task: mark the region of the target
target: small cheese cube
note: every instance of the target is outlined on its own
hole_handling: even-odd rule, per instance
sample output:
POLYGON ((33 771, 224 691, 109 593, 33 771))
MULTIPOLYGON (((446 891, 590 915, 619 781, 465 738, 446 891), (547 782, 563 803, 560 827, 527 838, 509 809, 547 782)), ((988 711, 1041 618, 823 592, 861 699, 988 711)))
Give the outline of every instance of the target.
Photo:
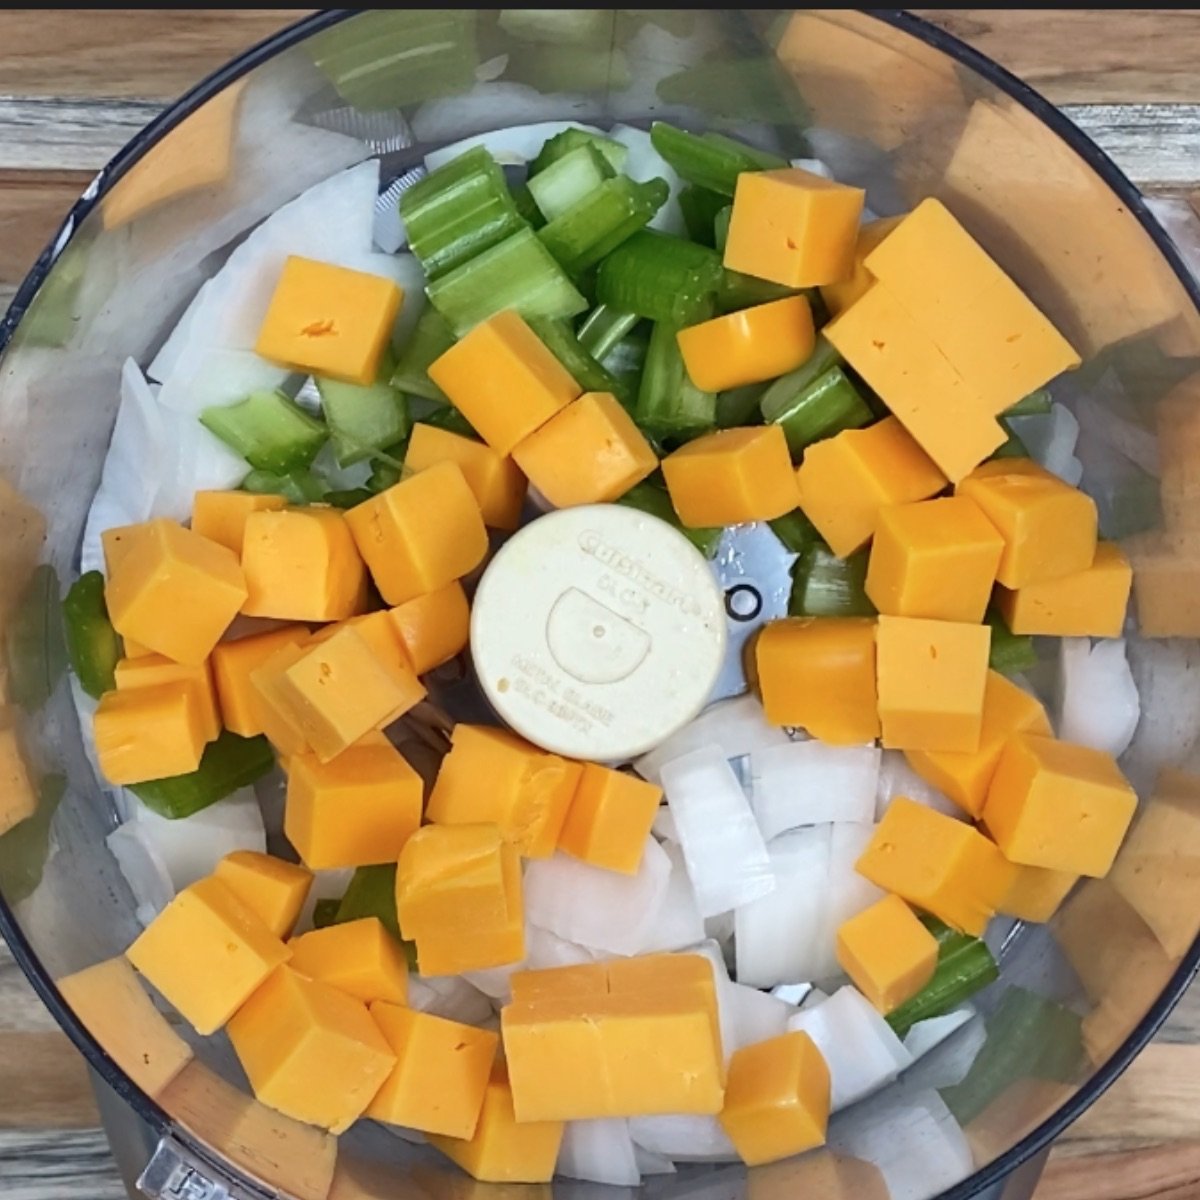
POLYGON ((843 922, 837 929, 836 955, 839 964, 859 990, 885 1016, 918 993, 932 978, 938 960, 938 941, 899 896, 889 895, 843 922))
POLYGON ((489 445, 502 456, 510 455, 516 445, 582 393, 579 385, 516 311, 504 310, 475 327, 428 367, 429 378, 438 385, 489 445))
POLYGON ((291 952, 225 884, 209 876, 182 890, 127 949, 126 958, 202 1036, 218 1031, 279 965, 289 960, 291 952))
POLYGON ((93 733, 99 765, 109 783, 122 786, 186 774, 197 769, 207 740, 206 716, 202 698, 194 685, 180 681, 130 690, 108 692, 102 696, 93 720, 93 733))
POLYGON ((165 683, 182 683, 195 688, 206 742, 214 740, 221 731, 222 724, 218 709, 214 683, 210 661, 190 665, 177 663, 161 655, 152 653, 133 659, 122 659, 115 665, 114 676, 117 691, 124 691, 154 686, 165 683))
POLYGON ((527 491, 527 480, 511 457, 505 457, 484 443, 432 425, 417 423, 413 426, 404 460, 404 467, 416 473, 444 460, 457 463, 478 504, 486 526, 506 531, 516 530, 527 491))
POLYGON ((549 1182, 553 1177, 564 1130, 563 1122, 556 1121, 517 1123, 513 1107, 512 1093, 504 1064, 497 1062, 487 1086, 474 1135, 469 1140, 433 1134, 427 1140, 476 1180, 494 1183, 532 1183, 549 1182))
POLYGON ((718 1119, 745 1164, 752 1166, 776 1161, 824 1144, 830 1109, 831 1087, 829 1067, 809 1035, 797 1030, 737 1048, 730 1062, 724 1105, 718 1119))
POLYGON ((1029 922, 1047 923, 1080 879, 1077 874, 1027 866, 1015 866, 1009 886, 997 903, 997 912, 1029 922))
POLYGON ((638 870, 648 836, 662 798, 662 789, 635 776, 588 762, 583 769, 558 842, 559 848, 576 858, 596 866, 630 875, 638 870))
POLYGON ((408 971, 406 959, 400 945, 376 917, 366 917, 310 931, 294 939, 290 944, 292 950, 291 969, 309 978, 326 983, 367 1003, 379 1000, 405 1005, 408 993, 408 971))
POLYGON ((33 815, 38 808, 38 795, 15 728, 10 727, 0 730, 0 836, 33 815))
POLYGON ((873 537, 883 507, 928 499, 946 487, 946 478, 893 416, 864 429, 848 430, 809 446, 796 473, 800 507, 836 555, 843 558, 861 548, 873 537))
POLYGON ((873 220, 860 227, 854 249, 852 274, 843 280, 821 287, 821 297, 831 318, 837 316, 867 292, 874 282, 874 278, 865 266, 865 258, 904 220, 903 215, 873 220))
POLYGON ((1017 589, 997 588, 995 604, 1012 633, 1068 637, 1121 637, 1133 578, 1132 568, 1117 543, 1100 540, 1091 566, 1073 574, 1031 583, 1017 589))
POLYGON ((496 1033, 381 1001, 371 1005, 371 1014, 397 1058, 394 1068, 368 1108, 366 1116, 382 1122, 455 1138, 470 1139, 475 1133, 499 1043, 496 1033))
POLYGON ((880 616, 876 634, 876 663, 878 686, 878 708, 883 747, 887 748, 974 753, 979 748, 990 645, 990 626, 902 617, 880 616))
POLYGON ((152 650, 131 639, 121 638, 124 653, 124 657, 131 660, 149 655, 154 653, 152 650))
POLYGON ((657 454, 612 393, 589 392, 572 401, 512 449, 513 459, 535 488, 555 507, 562 508, 591 503, 612 502, 653 472, 658 466, 657 454))
POLYGON ((252 695, 252 710, 254 722, 283 758, 311 750, 292 707, 290 694, 285 684, 283 672, 302 658, 305 652, 305 643, 294 643, 289 641, 279 646, 259 665, 251 667, 249 678, 252 695))
POLYGON ((389 615, 415 672, 421 676, 453 658, 465 649, 469 639, 470 607, 461 584, 455 581, 437 590, 415 598, 389 610, 389 615))
POLYGON ((958 495, 881 509, 872 542, 865 586, 867 596, 882 614, 961 622, 982 622, 1004 547, 1003 538, 974 502, 958 495))
POLYGON ((834 745, 859 745, 881 735, 876 700, 876 622, 869 618, 789 618, 770 622, 760 632, 753 646, 758 688, 769 724, 802 728, 813 736, 834 745))
POLYGON ((193 1058, 193 1051, 157 1009, 125 958, 115 957, 57 980, 56 987, 66 1004, 106 1053, 142 1091, 153 1098, 163 1091, 193 1058))
POLYGON ((391 745, 370 744, 352 746, 324 765, 313 754, 297 753, 289 758, 284 832, 306 866, 314 870, 352 867, 395 862, 406 842, 419 828, 423 795, 422 778, 391 745))
POLYGON ((983 464, 957 486, 956 493, 974 501, 1005 538, 1005 548, 996 577, 1004 588, 1017 589, 1086 571, 1094 561, 1097 548, 1097 511, 1095 502, 1079 489, 1069 486, 1028 459, 1003 458, 983 464))
POLYGON ((234 893, 267 927, 276 936, 282 938, 290 936, 310 891, 313 879, 313 873, 304 867, 260 852, 242 850, 229 853, 218 862, 212 874, 234 893))
POLYGON ((580 764, 543 751, 504 729, 458 723, 451 736, 451 750, 442 763, 427 806, 426 819, 435 823, 461 825, 488 823, 498 825, 501 835, 528 858, 548 858, 553 854, 582 770, 580 764), (480 787, 480 780, 487 780, 487 787, 480 787))
POLYGON ((1011 881, 1011 867, 997 847, 972 826, 903 797, 896 797, 887 808, 855 870, 877 886, 934 915, 952 927, 980 937, 1011 881))
POLYGON ((361 1116, 394 1067, 397 1058, 364 1004, 326 983, 307 978, 283 965, 262 985, 228 1023, 229 1038, 258 1100, 288 1116, 341 1134, 361 1116))
POLYGON ((386 610, 377 611, 325 626, 312 635, 306 644, 310 646, 329 641, 342 629, 351 628, 359 635, 379 661, 387 663, 389 667, 406 677, 414 672, 406 649, 395 624, 386 610))
POLYGON ((266 359, 299 371, 363 386, 376 382, 380 364, 403 300, 403 292, 391 279, 290 254, 286 259, 255 344, 255 352, 266 359))
POLYGON ((219 643, 213 650, 211 666, 222 719, 226 728, 240 736, 249 737, 265 732, 258 713, 257 694, 251 682, 251 674, 282 647, 299 647, 309 636, 309 629, 301 624, 219 643))
POLYGON ((346 520, 375 583, 387 604, 394 606, 441 588, 471 572, 486 557, 489 539, 477 502, 457 464, 444 460, 404 480, 346 513, 346 520))
POLYGON ((664 458, 661 467, 672 504, 683 525, 690 527, 719 526, 774 519, 794 510, 798 502, 796 478, 782 426, 771 425, 723 430, 694 439, 664 458))
POLYGON ((1015 863, 1096 877, 1107 875, 1136 810, 1137 795, 1108 753, 1042 736, 1023 734, 1012 738, 1005 747, 992 780, 982 814, 986 827, 1007 858, 1015 863))
POLYGON ((692 383, 703 391, 717 392, 777 378, 797 368, 808 359, 814 350, 815 338, 811 306, 806 295, 797 295, 735 311, 680 330, 676 336, 681 355, 692 383))
POLYGON ((862 189, 844 185, 797 167, 774 170, 743 172, 737 177, 724 258, 726 268, 790 287, 813 287, 837 282, 852 275, 854 253, 865 195, 862 189))
POLYGON ((243 609, 247 615, 316 622, 339 620, 361 613, 366 607, 366 570, 347 521, 339 509, 310 507, 283 511, 251 513, 246 520, 242 558, 249 594, 243 609))
POLYGON ((105 595, 109 616, 116 631, 177 662, 197 665, 206 659, 247 598, 247 584, 236 556, 229 550, 164 517, 131 528, 128 547, 110 564, 105 595))
POLYGON ((909 749, 904 752, 908 763, 917 773, 973 817, 979 818, 1001 754, 1008 740, 1017 733, 1031 733, 1049 736, 1052 730, 1044 708, 1035 697, 998 672, 989 669, 986 677, 979 744, 974 752, 946 752, 909 749))
POLYGON ((191 522, 192 531, 230 549, 241 559, 243 548, 246 521, 251 513, 266 511, 281 511, 287 507, 287 498, 281 495, 235 491, 202 490, 195 493, 191 522))

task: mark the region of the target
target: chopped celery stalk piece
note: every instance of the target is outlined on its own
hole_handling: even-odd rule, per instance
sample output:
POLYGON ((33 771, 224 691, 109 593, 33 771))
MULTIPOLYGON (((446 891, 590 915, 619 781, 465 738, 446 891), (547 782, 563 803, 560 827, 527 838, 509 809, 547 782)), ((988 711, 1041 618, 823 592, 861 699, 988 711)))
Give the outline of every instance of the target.
POLYGON ((688 377, 677 342, 678 326, 661 320, 654 325, 635 406, 635 419, 640 426, 659 437, 700 432, 713 428, 716 418, 716 395, 697 388, 688 377))
POLYGON ((695 135, 663 122, 654 122, 650 130, 653 147, 685 181, 727 197, 733 197, 737 177, 741 172, 785 168, 789 165, 786 159, 713 132, 695 135))
POLYGON ((336 898, 318 899, 314 905, 312 917, 312 922, 315 929, 323 929, 335 923, 340 901, 336 898))
POLYGON ((786 549, 794 554, 801 554, 814 545, 820 543, 821 539, 815 527, 800 509, 795 509, 790 513, 768 522, 769 527, 786 549))
POLYGON ((664 486, 650 481, 643 481, 635 486, 618 499, 616 503, 631 507, 663 520, 679 531, 702 553, 710 559, 715 553, 723 532, 722 528, 687 528, 683 527, 673 507, 669 495, 664 486))
POLYGON ((732 205, 727 204, 717 212, 714 218, 713 241, 714 247, 723 255, 726 247, 730 222, 732 213, 732 205))
POLYGON ((796 295, 805 290, 788 287, 724 268, 716 296, 716 305, 719 312, 726 313, 796 295))
POLYGON ((796 389, 791 382, 793 376, 804 371, 804 367, 776 381, 762 397, 761 410, 766 421, 782 427, 794 459, 799 457, 808 445, 846 430, 865 426, 874 420, 872 412, 840 367, 833 366, 818 378, 796 389))
POLYGON ((375 493, 364 487, 353 489, 335 490, 327 493, 324 498, 324 502, 334 507, 345 510, 355 507, 364 502, 371 499, 375 493))
POLYGON ((728 198, 721 194, 696 185, 689 185, 679 192, 678 201, 689 237, 693 242, 712 247, 716 246, 715 228, 718 215, 728 206, 728 198))
POLYGON ((1008 417, 1036 415, 1044 415, 1049 413, 1053 402, 1048 389, 1042 388, 1028 394, 1015 404, 1005 411, 1004 415, 1008 417))
POLYGON ((427 292, 431 303, 446 319, 455 335, 461 337, 476 325, 501 311, 512 309, 528 320, 535 317, 557 318, 573 316, 588 307, 587 302, 532 230, 524 229, 427 285, 427 292))
POLYGON ((545 226, 546 220, 527 184, 523 184, 511 190, 513 202, 519 214, 526 223, 535 230, 545 226))
POLYGON ((741 426, 761 424, 760 401, 767 385, 762 383, 754 383, 718 393, 716 409, 716 423, 719 428, 733 428, 741 426))
POLYGON ((322 480, 309 470, 299 470, 287 473, 278 473, 256 470, 246 476, 240 486, 243 491, 266 494, 283 495, 291 504, 302 505, 319 502, 324 498, 327 489, 322 480))
POLYGON ((485 146, 476 146, 439 167, 400 195, 399 209, 413 251, 430 281, 441 277, 524 228, 525 223, 518 212, 502 170, 485 146))
POLYGON ((773 382, 764 394, 762 410, 764 420, 772 421, 777 413, 786 408, 794 395, 804 390, 835 366, 844 367, 844 361, 834 346, 822 335, 818 335, 811 355, 797 368, 773 382))
POLYGON ((589 9, 500 9, 498 19, 499 27, 516 40, 554 46, 577 46, 608 47, 613 41, 616 10, 589 9))
POLYGON ((389 383, 394 373, 394 364, 389 361, 381 369, 377 383, 365 386, 318 378, 316 382, 335 457, 339 466, 345 467, 370 459, 374 452, 396 444, 407 438, 411 425, 406 397, 389 383))
POLYGON ((511 51, 504 77, 524 84, 544 93, 582 93, 625 90, 631 85, 633 76, 628 57, 622 49, 606 46, 602 49, 562 46, 549 51, 539 46, 516 47, 511 51))
MULTIPOLYGON (((658 98, 666 105, 683 105, 713 115, 744 121, 758 121, 783 127, 789 130, 799 130, 810 123, 808 110, 796 88, 795 82, 775 57, 759 57, 701 62, 660 80, 656 88, 658 98)), ((804 149, 798 140, 795 151, 798 155, 804 149)))
POLYGON ((226 406, 213 406, 202 410, 199 420, 204 426, 244 458, 254 469, 282 474, 309 466, 329 435, 326 427, 277 390, 254 392, 241 402, 226 406))
POLYGON ((551 164, 543 171, 530 177, 526 185, 546 219, 551 222, 568 211, 615 174, 605 158, 592 145, 581 145, 551 164))
POLYGON ((676 237, 647 230, 639 230, 621 244, 601 262, 597 276, 596 291, 598 301, 620 310, 634 313, 653 321, 669 322, 681 327, 711 317, 723 269, 720 258, 713 250, 676 237))
POLYGON ((1012 674, 1031 669, 1038 662, 1032 636, 1013 634, 998 611, 990 605, 985 615, 985 621, 991 628, 989 667, 1004 674, 1012 674))
POLYGON ((469 437, 478 438, 477 432, 461 412, 449 404, 423 417, 422 423, 427 424, 469 437))
POLYGON ((84 573, 70 588, 63 602, 64 633, 69 662, 85 693, 96 699, 115 687, 115 667, 121 656, 121 644, 109 618, 104 595, 104 576, 99 570, 84 573))
POLYGON ((669 188, 665 181, 656 178, 639 184, 624 176, 617 176, 604 182, 567 211, 552 220, 536 234, 551 254, 569 274, 575 275, 595 265, 633 235, 644 228, 669 197, 669 188))
POLYGON ((537 320, 530 322, 531 328, 566 369, 585 392, 610 392, 628 406, 631 396, 626 382, 616 377, 583 348, 566 321, 537 320))
POLYGON ((578 328, 577 337, 582 348, 598 360, 603 360, 609 353, 633 328, 641 319, 637 314, 618 311, 606 305, 599 305, 587 315, 578 328))
POLYGON ((52 819, 66 791, 67 781, 62 775, 54 774, 42 777, 37 786, 37 805, 33 813, 0 836, 0 894, 10 906, 20 903, 32 895, 40 883, 50 851, 50 834, 52 819))
POLYGON ((577 127, 569 127, 547 140, 528 168, 530 178, 547 169, 551 164, 582 146, 590 146, 603 155, 614 171, 621 171, 628 155, 628 148, 622 143, 577 127))
POLYGON ((1000 418, 1000 423, 1006 434, 1006 440, 992 453, 991 458, 1021 457, 1029 457, 1029 452, 1023 441, 1013 430, 1005 418, 1000 418))
POLYGON ((604 365, 616 376, 639 378, 643 372, 649 349, 650 332, 654 326, 650 325, 646 331, 636 329, 618 342, 611 349, 603 358, 604 365))
POLYGON ((789 616, 874 616, 877 610, 865 593, 865 581, 868 563, 868 551, 863 549, 842 559, 837 557, 823 542, 815 541, 802 551, 792 570, 793 583, 788 606, 789 616))
POLYGON ((67 652, 64 636, 61 600, 57 573, 52 566, 43 563, 33 570, 10 618, 5 636, 5 656, 8 674, 8 693, 11 701, 27 711, 37 711, 49 698, 67 666, 67 652))
POLYGON ((419 396, 445 404, 448 400, 444 393, 428 376, 428 366, 454 345, 455 336, 445 318, 434 307, 428 306, 422 310, 408 340, 398 354, 391 380, 392 386, 409 395, 419 396))
POLYGON ((251 785, 268 773, 274 765, 275 758, 269 742, 262 735, 244 738, 225 730, 204 749, 199 767, 192 773, 131 785, 131 789, 148 808, 167 819, 182 819, 206 808, 243 787, 251 785))
POLYGON ((395 890, 396 864, 381 864, 356 868, 346 891, 338 905, 334 919, 335 924, 369 917, 376 917, 398 941, 401 937, 398 922, 395 890))

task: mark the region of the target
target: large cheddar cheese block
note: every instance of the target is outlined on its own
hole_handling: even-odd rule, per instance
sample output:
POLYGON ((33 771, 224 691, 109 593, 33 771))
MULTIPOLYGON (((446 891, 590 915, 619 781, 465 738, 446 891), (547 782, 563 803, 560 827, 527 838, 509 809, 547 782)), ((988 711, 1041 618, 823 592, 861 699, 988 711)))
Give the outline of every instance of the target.
POLYGON ((932 978, 938 959, 938 942, 899 896, 889 895, 843 922, 836 931, 836 960, 855 985, 881 1013, 889 1013, 921 990, 932 978))

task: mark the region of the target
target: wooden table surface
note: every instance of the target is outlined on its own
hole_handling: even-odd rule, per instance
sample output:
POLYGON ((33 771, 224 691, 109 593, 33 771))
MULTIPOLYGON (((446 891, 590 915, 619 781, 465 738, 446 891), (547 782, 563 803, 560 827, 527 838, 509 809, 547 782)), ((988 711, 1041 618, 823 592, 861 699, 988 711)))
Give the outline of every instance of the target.
MULTIPOLYGON (((0 311, 66 210, 107 159, 168 102, 239 51, 303 15, 303 10, 0 11, 0 311)), ((1143 190, 1195 199, 1200 195, 1200 11, 1022 11, 948 10, 923 13, 1040 89, 1104 147, 1143 190)), ((1200 1197, 1200 993, 1193 989, 1159 1036, 1115 1086, 1057 1145, 1037 1194, 1039 1200, 1187 1200, 1200 1197)), ((111 1164, 81 1061, 40 1004, 0 943, 0 1196, 7 1200, 117 1200, 125 1195, 111 1164)))

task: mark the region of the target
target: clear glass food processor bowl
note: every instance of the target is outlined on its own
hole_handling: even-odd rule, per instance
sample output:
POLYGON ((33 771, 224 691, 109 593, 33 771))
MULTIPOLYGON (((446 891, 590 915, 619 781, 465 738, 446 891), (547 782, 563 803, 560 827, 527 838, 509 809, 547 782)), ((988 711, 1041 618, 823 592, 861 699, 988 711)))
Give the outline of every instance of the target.
MULTIPOLYGON (((137 1087, 82 1026, 56 990, 55 979, 121 953, 140 929, 132 897, 103 841, 118 819, 87 764, 54 630, 58 595, 78 572, 81 529, 99 478, 127 356, 146 364, 199 286, 249 228, 314 183, 366 157, 379 157, 385 187, 439 146, 474 133, 551 118, 646 125, 656 117, 729 132, 792 157, 820 156, 840 179, 867 188, 867 205, 880 216, 903 212, 927 195, 940 198, 1084 355, 1083 366, 1052 389, 1079 422, 1084 485, 1098 502, 1103 534, 1119 539, 1135 564, 1135 608, 1127 647, 1144 706, 1140 728, 1122 763, 1142 796, 1140 819, 1121 856, 1150 902, 1135 907, 1112 881, 1086 881, 1048 925, 999 929, 1000 980, 979 996, 977 1026, 952 1035, 889 1088, 832 1119, 828 1149, 764 1168, 697 1164, 649 1180, 644 1190, 671 1197, 744 1194, 763 1200, 799 1195, 910 1198, 979 1195, 1031 1159, 1110 1084, 1163 1021, 1200 961, 1200 823, 1195 818, 1200 772, 1200 527, 1192 495, 1200 396, 1200 320, 1196 285, 1134 188, 1093 144, 1035 93, 954 39, 901 12, 599 12, 582 44, 533 44, 510 34, 496 11, 320 13, 257 47, 197 87, 136 138, 90 186, 19 292, 0 333, 0 599, 7 638, 6 704, 42 780, 40 812, 0 840, 0 930, 42 997, 98 1074, 172 1151, 145 1175, 151 1195, 354 1197, 490 1195, 434 1152, 365 1121, 339 1142, 256 1104, 225 1038, 197 1039, 170 1014, 163 1016, 194 1045, 195 1060, 154 1096, 137 1087), (976 1091, 955 1101, 972 1159, 930 1176, 929 1122, 972 1037, 976 1091), (1002 1006, 1030 991, 1071 1009, 1027 1007, 1020 1028, 992 1019, 1002 1006), (438 27, 414 57, 413 27, 438 27)), ((552 1191, 563 1200, 592 1195, 594 1185, 557 1180, 552 1191)), ((533 1199, 549 1187, 505 1186, 533 1199)))

